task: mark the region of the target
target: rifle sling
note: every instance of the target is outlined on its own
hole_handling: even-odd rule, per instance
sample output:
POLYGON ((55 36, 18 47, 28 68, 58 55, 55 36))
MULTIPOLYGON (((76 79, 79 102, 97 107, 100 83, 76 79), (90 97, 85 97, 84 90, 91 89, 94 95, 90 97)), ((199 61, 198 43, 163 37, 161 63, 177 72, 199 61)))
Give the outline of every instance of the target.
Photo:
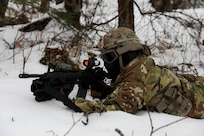
POLYGON ((43 90, 50 95, 54 97, 58 100, 63 102, 64 105, 68 106, 68 107, 76 112, 82 112, 80 108, 75 105, 68 97, 68 95, 66 98, 66 96, 62 94, 58 91, 55 89, 51 87, 46 85, 43 90))

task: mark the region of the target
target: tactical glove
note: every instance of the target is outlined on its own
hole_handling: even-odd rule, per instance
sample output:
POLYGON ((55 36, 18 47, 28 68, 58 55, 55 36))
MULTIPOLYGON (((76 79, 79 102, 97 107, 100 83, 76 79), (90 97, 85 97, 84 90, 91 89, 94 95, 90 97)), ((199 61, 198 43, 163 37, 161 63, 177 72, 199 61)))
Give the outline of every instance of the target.
POLYGON ((75 101, 75 105, 80 108, 83 112, 87 113, 96 112, 100 112, 104 111, 104 106, 102 102, 100 101, 92 101, 81 98, 77 98, 75 101))
POLYGON ((91 87, 91 96, 94 98, 104 99, 105 98, 111 93, 113 92, 113 88, 107 85, 103 82, 101 82, 97 83, 92 89, 91 87))

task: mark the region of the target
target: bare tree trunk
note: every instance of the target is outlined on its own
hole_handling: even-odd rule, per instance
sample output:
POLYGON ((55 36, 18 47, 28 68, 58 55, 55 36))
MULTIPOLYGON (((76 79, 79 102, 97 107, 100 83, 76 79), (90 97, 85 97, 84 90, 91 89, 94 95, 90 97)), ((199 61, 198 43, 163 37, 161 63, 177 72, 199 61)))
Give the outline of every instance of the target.
POLYGON ((72 21, 73 21, 72 25, 78 29, 80 29, 80 19, 82 4, 82 0, 65 0, 65 9, 66 9, 68 13, 72 15, 72 21))
POLYGON ((50 0, 41 0, 40 11, 40 12, 44 13, 48 11, 49 9, 50 4, 49 3, 50 0))
POLYGON ((8 0, 0 0, 0 19, 5 17, 5 13, 7 9, 8 4, 8 0))
POLYGON ((119 20, 119 27, 126 27, 132 29, 134 32, 134 18, 133 9, 134 11, 133 6, 133 0, 118 0, 118 4, 119 20))

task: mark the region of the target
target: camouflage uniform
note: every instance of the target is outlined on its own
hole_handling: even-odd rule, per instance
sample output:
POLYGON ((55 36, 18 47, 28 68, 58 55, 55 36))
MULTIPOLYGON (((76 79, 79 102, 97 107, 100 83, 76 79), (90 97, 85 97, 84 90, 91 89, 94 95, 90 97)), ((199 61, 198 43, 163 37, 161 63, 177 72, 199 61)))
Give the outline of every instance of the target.
POLYGON ((162 112, 182 116, 187 116, 195 118, 204 118, 204 77, 198 77, 193 82, 188 80, 182 76, 177 76, 171 71, 167 69, 156 66, 153 59, 145 55, 141 55, 133 60, 123 68, 122 72, 117 76, 116 81, 112 85, 114 91, 103 101, 91 101, 79 98, 74 103, 79 107, 85 112, 96 112, 114 110, 121 110, 130 113, 135 113, 139 110, 143 108, 154 111, 162 112))

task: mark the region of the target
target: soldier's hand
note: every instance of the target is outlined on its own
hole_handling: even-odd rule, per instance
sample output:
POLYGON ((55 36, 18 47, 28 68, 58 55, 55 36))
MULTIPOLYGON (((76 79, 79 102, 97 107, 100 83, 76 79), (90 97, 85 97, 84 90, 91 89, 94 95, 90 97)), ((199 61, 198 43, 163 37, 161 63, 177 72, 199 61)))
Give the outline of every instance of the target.
POLYGON ((91 96, 94 98, 104 99, 105 98, 111 93, 113 92, 113 89, 109 86, 102 82, 98 83, 97 83, 95 87, 91 89, 91 96))
POLYGON ((102 112, 104 108, 103 109, 103 105, 101 101, 92 101, 81 98, 77 98, 75 101, 75 105, 79 107, 82 111, 86 113, 97 112, 102 112))

